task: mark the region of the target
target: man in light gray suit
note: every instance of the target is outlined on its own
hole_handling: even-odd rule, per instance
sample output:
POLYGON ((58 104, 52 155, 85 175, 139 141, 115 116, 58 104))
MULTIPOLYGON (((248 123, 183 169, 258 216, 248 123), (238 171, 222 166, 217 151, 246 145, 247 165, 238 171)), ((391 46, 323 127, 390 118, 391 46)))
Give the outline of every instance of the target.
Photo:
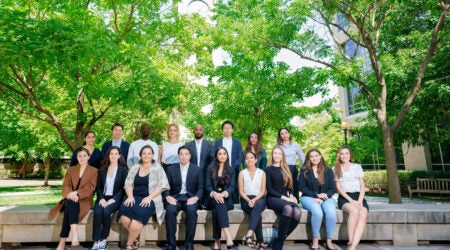
MULTIPOLYGON (((208 172, 207 174, 207 169, 211 162, 213 161, 214 157, 213 147, 212 143, 204 139, 203 140, 204 131, 202 125, 198 124, 194 128, 193 132, 195 139, 186 143, 185 146, 189 149, 191 153, 191 157, 190 161, 191 163, 200 167, 202 171, 205 183, 210 180, 210 176, 208 172)), ((207 197, 204 194, 203 197, 207 197)), ((208 200, 204 198, 203 200, 208 200)), ((206 189, 203 190, 206 192, 206 189)))

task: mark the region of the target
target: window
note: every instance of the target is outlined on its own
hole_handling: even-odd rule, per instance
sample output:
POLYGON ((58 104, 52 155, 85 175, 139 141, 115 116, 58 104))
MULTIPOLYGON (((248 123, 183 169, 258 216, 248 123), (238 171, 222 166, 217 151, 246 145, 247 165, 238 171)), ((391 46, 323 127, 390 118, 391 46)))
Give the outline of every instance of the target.
POLYGON ((339 13, 337 15, 337 24, 339 28, 339 32, 340 32, 345 29, 347 29, 349 23, 345 16, 343 15, 345 14, 339 13))

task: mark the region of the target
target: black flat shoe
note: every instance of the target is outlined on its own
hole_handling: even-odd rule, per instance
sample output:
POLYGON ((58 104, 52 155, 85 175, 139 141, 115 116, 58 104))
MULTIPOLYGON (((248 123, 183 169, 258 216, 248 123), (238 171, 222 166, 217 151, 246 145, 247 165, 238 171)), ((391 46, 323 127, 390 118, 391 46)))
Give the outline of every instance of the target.
POLYGON ((227 245, 227 249, 232 250, 236 249, 236 246, 234 245, 227 245))

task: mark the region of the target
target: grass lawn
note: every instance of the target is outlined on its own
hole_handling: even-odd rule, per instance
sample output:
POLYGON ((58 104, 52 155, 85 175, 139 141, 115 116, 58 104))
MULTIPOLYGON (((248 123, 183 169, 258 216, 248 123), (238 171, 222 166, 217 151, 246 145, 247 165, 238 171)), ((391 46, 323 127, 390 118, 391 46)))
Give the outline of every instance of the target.
POLYGON ((29 186, 14 186, 0 187, 0 193, 5 195, 0 195, 0 206, 28 205, 53 205, 58 202, 61 197, 61 185, 57 185, 49 187, 29 186), (36 190, 37 194, 25 194, 22 192, 31 192, 36 190), (12 193, 10 194, 5 194, 6 193, 12 193))
POLYGON ((0 196, 0 206, 7 206, 28 205, 53 205, 57 203, 61 198, 61 193, 59 192, 54 192, 56 193, 42 194, 23 195, 5 196, 0 196))
POLYGON ((19 192, 36 191, 55 190, 61 190, 61 185, 54 185, 50 187, 31 186, 12 186, 0 187, 0 193, 9 192, 19 192))

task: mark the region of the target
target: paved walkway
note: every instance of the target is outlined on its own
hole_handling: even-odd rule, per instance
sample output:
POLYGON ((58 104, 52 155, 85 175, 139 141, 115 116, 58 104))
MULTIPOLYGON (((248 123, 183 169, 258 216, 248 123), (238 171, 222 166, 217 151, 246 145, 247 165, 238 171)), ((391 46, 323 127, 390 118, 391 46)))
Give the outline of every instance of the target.
MULTIPOLYGON (((374 243, 363 243, 359 245, 358 250, 443 250, 450 249, 450 245, 444 245, 438 244, 422 246, 410 247, 398 247, 390 245, 385 245, 374 243)), ((308 244, 304 243, 297 243, 284 246, 283 250, 309 250, 310 248, 308 244)), ((35 249, 45 250, 49 249, 53 250, 57 246, 38 246, 35 245, 31 246, 23 246, 4 248, 5 249, 24 249, 28 250, 35 249)), ((194 246, 196 250, 211 250, 213 249, 212 245, 202 244, 195 244, 194 246)), ((144 250, 164 250, 164 247, 152 246, 139 247, 139 249, 144 250)), ((336 246, 338 250, 346 250, 347 248, 344 243, 337 243, 336 246)), ((73 248, 73 250, 85 249, 89 249, 90 245, 82 243, 85 248, 82 247, 78 248, 73 248)), ((116 245, 111 246, 107 248, 110 250, 122 250, 116 245)), ((250 248, 241 245, 236 249, 243 250, 250 250, 250 248)), ((186 250, 182 245, 176 249, 181 250, 186 250)), ((321 246, 320 250, 326 250, 325 246, 321 246)), ((266 250, 271 250, 273 249, 267 246, 266 250)), ((223 243, 222 249, 226 249, 223 243)), ((65 249, 71 250, 69 247, 65 249)))

